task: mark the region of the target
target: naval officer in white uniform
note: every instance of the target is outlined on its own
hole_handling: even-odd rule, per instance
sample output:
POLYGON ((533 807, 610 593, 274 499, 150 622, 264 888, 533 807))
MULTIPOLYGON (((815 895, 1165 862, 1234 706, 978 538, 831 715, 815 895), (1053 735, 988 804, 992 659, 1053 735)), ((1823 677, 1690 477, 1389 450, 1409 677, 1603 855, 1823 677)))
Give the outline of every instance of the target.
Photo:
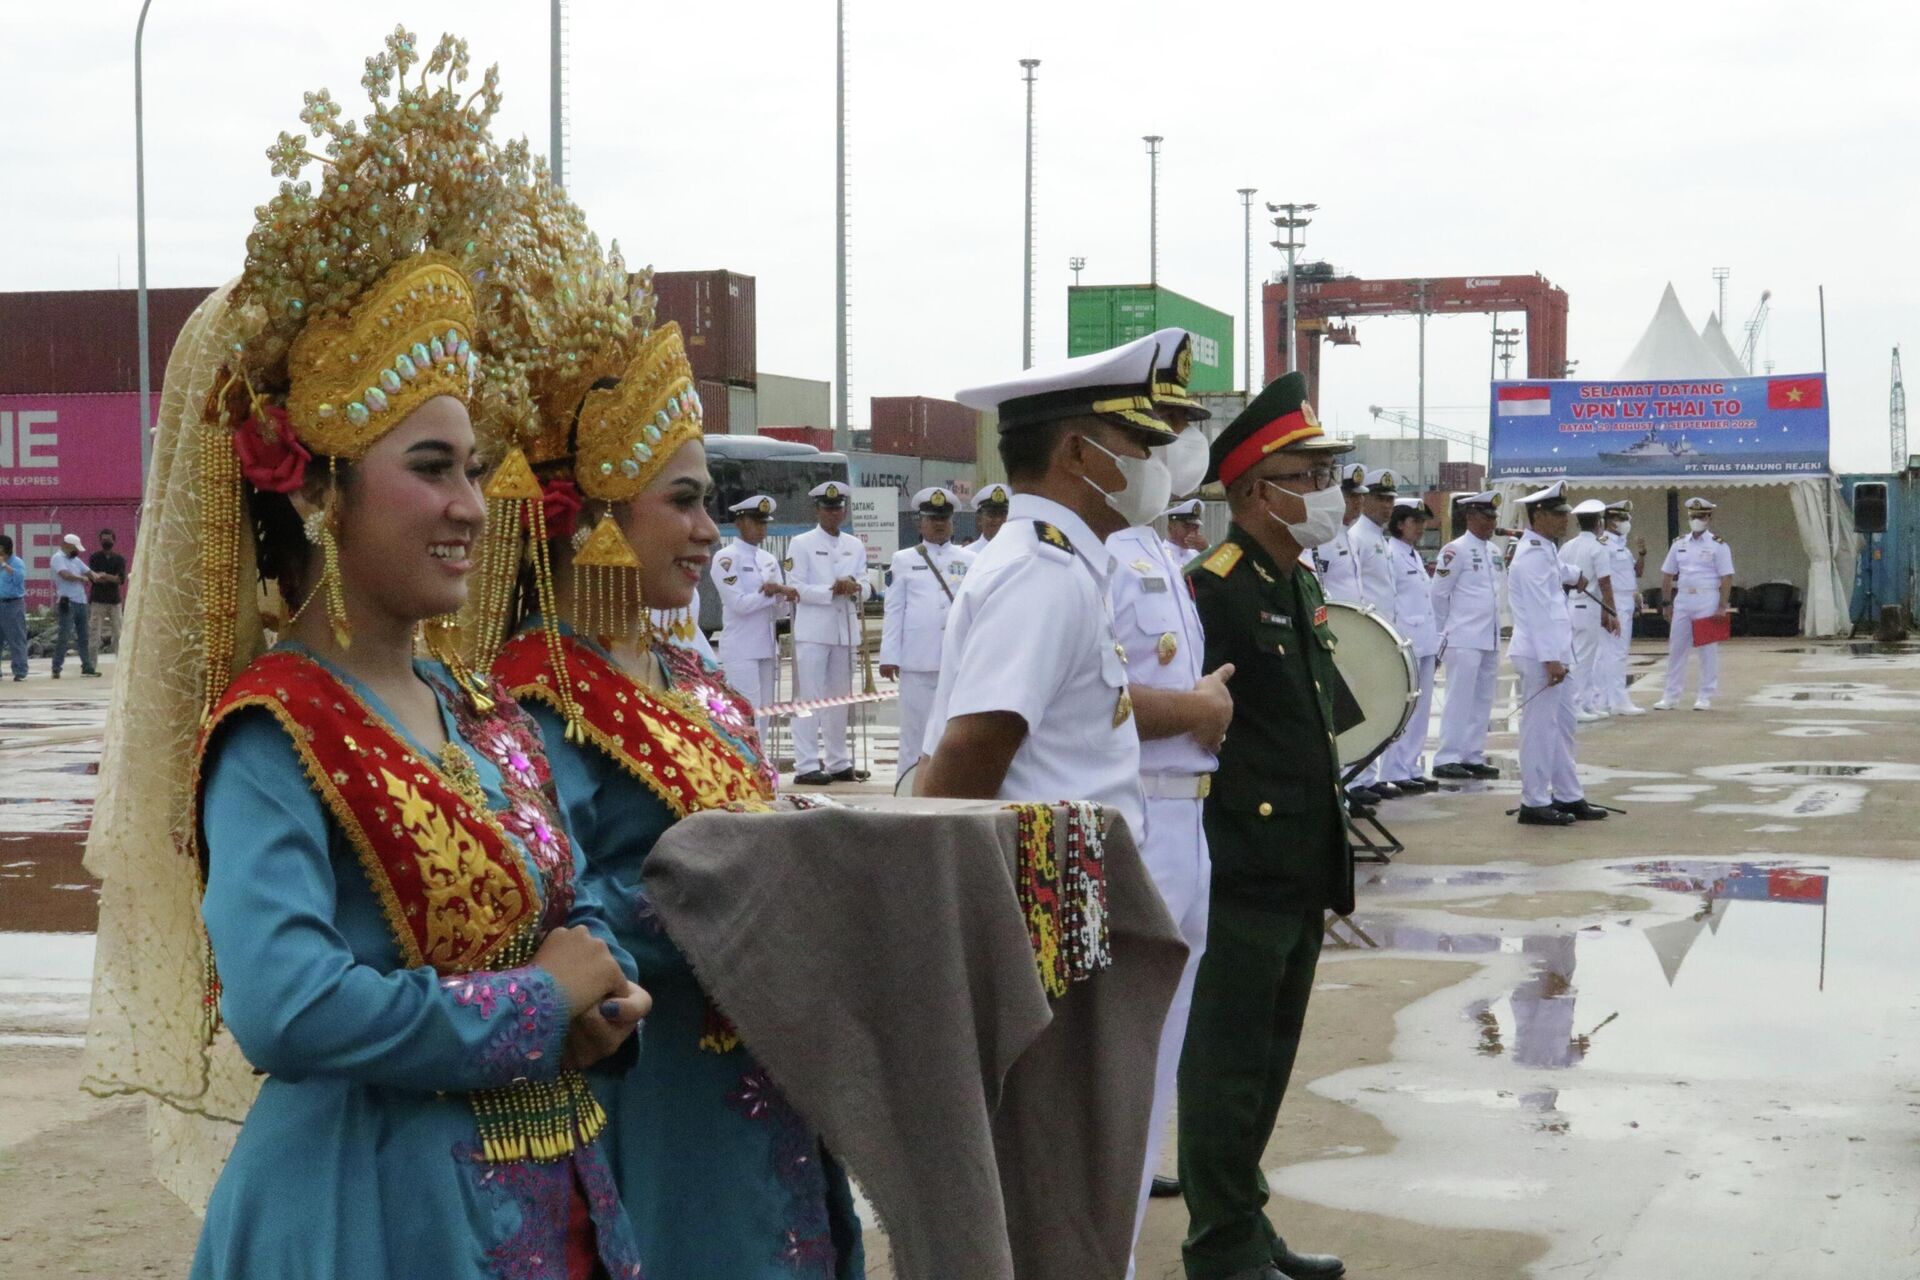
POLYGON ((1172 558, 1183 568, 1208 547, 1203 524, 1203 502, 1196 497, 1173 504, 1164 514, 1167 525, 1167 537, 1162 540, 1172 558))
MULTIPOLYGON (((798 701, 851 696, 856 647, 864 642, 861 611, 871 592, 865 548, 860 538, 841 531, 846 515, 848 488, 837 482, 827 482, 810 489, 819 524, 794 538, 788 545, 788 582, 799 591, 792 628, 795 656, 795 696, 798 701)), ((868 774, 854 767, 848 731, 848 706, 844 704, 794 717, 796 783, 806 785, 862 781, 868 774)))
POLYGON ((1588 498, 1571 508, 1580 531, 1559 549, 1560 560, 1585 580, 1585 586, 1567 595, 1574 640, 1574 664, 1570 678, 1576 722, 1596 721, 1610 714, 1602 689, 1603 654, 1617 628, 1611 617, 1613 590, 1611 580, 1613 553, 1602 528, 1606 505, 1601 499, 1588 498))
POLYGON ((1331 540, 1308 550, 1302 560, 1318 575, 1325 599, 1364 604, 1365 596, 1351 542, 1351 526, 1359 516, 1367 467, 1358 462, 1342 465, 1340 484, 1344 505, 1341 529, 1331 540))
POLYGON ((1423 758, 1429 731, 1437 655, 1440 648, 1440 634, 1433 615, 1430 574, 1418 548, 1430 513, 1420 498, 1399 498, 1388 520, 1389 550, 1396 574, 1396 628, 1412 647, 1416 665, 1417 701, 1403 733, 1386 750, 1382 758, 1381 776, 1407 794, 1419 794, 1439 788, 1439 782, 1423 773, 1423 758))
POLYGON ((1442 548, 1436 564, 1430 599, 1442 640, 1441 657, 1447 677, 1439 746, 1434 756, 1434 777, 1466 781, 1499 778, 1499 769, 1487 763, 1484 750, 1497 689, 1502 608, 1507 596, 1505 558, 1491 541, 1496 529, 1500 494, 1488 490, 1459 499, 1456 505, 1464 521, 1466 531, 1442 548))
MULTIPOLYGON (((1688 655, 1694 651, 1692 625, 1694 619, 1728 616, 1734 571, 1732 552, 1727 543, 1711 530, 1715 504, 1700 496, 1686 500, 1691 530, 1673 542, 1662 566, 1664 613, 1671 621, 1668 666, 1664 695, 1654 705, 1656 710, 1672 709, 1680 700, 1684 689, 1688 655)), ((1719 647, 1715 644, 1698 647, 1700 673, 1694 710, 1709 710, 1718 685, 1719 647)))
POLYGON ((956 500, 951 491, 935 485, 914 494, 922 542, 894 553, 890 563, 879 659, 880 675, 899 682, 900 731, 897 770, 903 773, 918 763, 924 746, 926 724, 937 684, 945 624, 951 605, 975 556, 951 541, 956 500))
POLYGON ((1644 539, 1635 544, 1630 541, 1632 504, 1631 500, 1621 500, 1607 505, 1606 520, 1608 541, 1613 553, 1611 578, 1615 618, 1619 628, 1603 655, 1604 694, 1608 708, 1616 715, 1643 715, 1646 710, 1634 704, 1628 691, 1627 670, 1634 624, 1639 605, 1638 586, 1646 555, 1644 539))
POLYGON ((975 495, 972 503, 976 524, 976 538, 972 548, 977 554, 995 535, 1006 521, 1012 494, 1007 485, 1001 482, 994 482, 983 487, 975 495))
MULTIPOLYGON (((715 555, 710 573, 722 607, 722 629, 716 655, 729 683, 756 709, 775 703, 778 671, 777 621, 790 615, 791 605, 799 599, 799 591, 788 584, 782 563, 763 546, 777 503, 769 496, 760 493, 727 508, 737 528, 734 540, 715 555)), ((764 744, 768 725, 756 720, 764 744)))
MULTIPOLYGON (((1361 591, 1360 601, 1374 609, 1382 621, 1396 628, 1397 597, 1395 564, 1389 546, 1385 527, 1397 500, 1397 478, 1389 468, 1370 469, 1362 479, 1359 514, 1346 530, 1361 591)), ((1383 776, 1384 752, 1356 777, 1356 787, 1349 791, 1350 798, 1366 805, 1401 795, 1401 790, 1383 776)))
POLYGON ((1589 585, 1577 570, 1560 562, 1556 544, 1566 531, 1569 513, 1562 480, 1523 498, 1529 524, 1518 540, 1508 575, 1513 624, 1507 657, 1517 672, 1521 700, 1519 746, 1523 796, 1517 819, 1523 825, 1571 825, 1574 821, 1604 819, 1606 811, 1586 802, 1575 768, 1575 721, 1569 679, 1575 653, 1566 593, 1589 585))

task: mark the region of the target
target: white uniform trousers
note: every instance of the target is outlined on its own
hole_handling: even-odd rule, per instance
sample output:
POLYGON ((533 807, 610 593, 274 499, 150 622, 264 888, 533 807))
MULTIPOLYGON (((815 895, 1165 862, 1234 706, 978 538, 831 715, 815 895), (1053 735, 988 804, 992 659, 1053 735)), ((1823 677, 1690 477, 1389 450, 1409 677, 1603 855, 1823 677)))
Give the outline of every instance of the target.
MULTIPOLYGON (((719 652, 723 674, 728 684, 743 697, 758 712, 760 708, 774 704, 777 698, 776 690, 778 658, 728 658, 723 643, 719 652)), ((768 723, 756 713, 755 722, 763 750, 768 750, 768 723)))
POLYGON ((1556 685, 1549 685, 1544 663, 1529 657, 1513 660, 1519 677, 1519 692, 1522 702, 1518 748, 1522 779, 1522 803, 1536 808, 1585 798, 1575 772, 1574 748, 1576 723, 1570 678, 1556 685))
POLYGON ((1572 687, 1572 702, 1575 712, 1586 712, 1604 700, 1599 697, 1601 655, 1608 637, 1602 624, 1603 612, 1599 604, 1582 593, 1571 593, 1567 599, 1573 634, 1574 658, 1568 682, 1572 687))
MULTIPOLYGON (((1143 1224, 1153 1177, 1159 1164, 1176 1087, 1179 1061, 1184 1043, 1196 972, 1205 947, 1210 883, 1210 861, 1202 821, 1203 801, 1148 796, 1145 802, 1145 834, 1138 844, 1146 866, 1189 950, 1159 1041, 1144 1172, 1138 1199, 1134 1235, 1136 1245, 1143 1224)), ((1128 1275, 1131 1280, 1135 1270, 1130 1259, 1128 1275)))
POLYGON ((1449 645, 1445 655, 1447 687, 1442 717, 1440 743, 1434 758, 1434 764, 1485 764, 1485 745, 1497 689, 1500 655, 1497 650, 1462 649, 1449 645))
POLYGON ((1636 598, 1630 594, 1615 594, 1613 604, 1620 634, 1611 637, 1603 703, 1613 709, 1617 710, 1632 706, 1627 679, 1627 674, 1636 605, 1636 598))
POLYGON ((935 696, 939 673, 935 671, 902 670, 898 674, 900 731, 897 759, 897 775, 913 767, 923 755, 931 752, 925 742, 929 715, 935 696))
MULTIPOLYGON (((853 767, 848 730, 848 706, 841 705, 794 717, 796 774, 823 769, 834 774, 853 767)), ((795 642, 795 699, 799 701, 851 695, 853 646, 795 642)))
POLYGON ((1436 657, 1431 655, 1415 658, 1419 693, 1412 715, 1401 736, 1389 746, 1384 756, 1382 776, 1391 783, 1423 775, 1422 759, 1427 743, 1435 677, 1436 657))
MULTIPOLYGON (((1712 588, 1679 588, 1673 608, 1668 665, 1664 696, 1667 702, 1678 702, 1684 689, 1688 655, 1693 650, 1692 619, 1710 616, 1717 611, 1720 593, 1717 586, 1712 588)), ((1713 699, 1718 687, 1719 645, 1702 646, 1698 651, 1700 670, 1697 698, 1713 699)))

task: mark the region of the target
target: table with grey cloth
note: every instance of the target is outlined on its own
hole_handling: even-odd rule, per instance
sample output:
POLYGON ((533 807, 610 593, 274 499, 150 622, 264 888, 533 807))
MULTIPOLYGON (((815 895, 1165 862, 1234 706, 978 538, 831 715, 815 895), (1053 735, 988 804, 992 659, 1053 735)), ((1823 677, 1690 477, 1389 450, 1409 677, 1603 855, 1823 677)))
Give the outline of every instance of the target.
POLYGON ((690 959, 705 989, 792 1104, 863 1187, 885 1230, 899 1280, 1121 1280, 1127 1270, 1160 1030, 1187 952, 1122 820, 1107 815, 1105 857, 1112 964, 1051 1000, 1041 982, 1015 882, 1020 845, 1016 815, 998 802, 862 798, 856 804, 801 812, 697 814, 669 828, 646 861, 645 886, 669 934, 690 959))

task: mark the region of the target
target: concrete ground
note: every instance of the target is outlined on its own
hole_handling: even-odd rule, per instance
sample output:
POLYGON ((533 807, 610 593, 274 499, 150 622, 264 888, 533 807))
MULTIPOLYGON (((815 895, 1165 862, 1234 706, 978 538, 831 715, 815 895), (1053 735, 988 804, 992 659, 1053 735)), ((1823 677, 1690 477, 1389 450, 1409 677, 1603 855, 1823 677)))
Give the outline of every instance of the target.
MULTIPOLYGON (((1912 833, 1920 814, 1920 649, 1750 639, 1727 644, 1715 710, 1658 713, 1583 727, 1579 750, 1589 797, 1627 812, 1565 830, 1521 828, 1502 812, 1517 802, 1511 731, 1492 739, 1504 780, 1386 804, 1380 817, 1408 848, 1389 865, 1362 867, 1359 910, 1328 945, 1293 1087, 1267 1155, 1276 1224, 1298 1247, 1342 1253, 1353 1277, 1916 1277, 1920 1268, 1920 1075, 1915 1066, 1920 890, 1912 833)), ((0 683, 0 1277, 183 1275, 197 1224, 149 1175, 140 1106, 77 1093, 94 890, 78 863, 107 681, 46 681, 42 661, 27 684, 0 683)), ((1179 1277, 1180 1202, 1154 1202, 1138 1256, 1143 1278, 1179 1277)), ((1640 686, 1663 673, 1664 652, 1641 644, 1633 668, 1640 686)), ((890 774, 890 733, 871 735, 883 778, 890 774)), ((892 1274, 874 1232, 872 1276, 892 1274)))

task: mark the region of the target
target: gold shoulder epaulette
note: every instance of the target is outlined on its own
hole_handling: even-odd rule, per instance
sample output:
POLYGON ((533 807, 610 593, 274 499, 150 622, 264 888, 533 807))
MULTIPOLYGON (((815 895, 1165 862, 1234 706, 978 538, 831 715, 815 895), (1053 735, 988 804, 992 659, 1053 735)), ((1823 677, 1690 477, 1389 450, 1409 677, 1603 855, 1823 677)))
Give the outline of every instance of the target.
POLYGON ((1033 524, 1035 535, 1040 542, 1072 555, 1073 551, 1071 543, 1065 534, 1057 527, 1045 521, 1035 520, 1033 524))
POLYGON ((1233 542, 1225 542, 1206 557, 1201 566, 1205 570, 1223 578, 1228 576, 1241 559, 1244 553, 1240 545, 1233 542))

